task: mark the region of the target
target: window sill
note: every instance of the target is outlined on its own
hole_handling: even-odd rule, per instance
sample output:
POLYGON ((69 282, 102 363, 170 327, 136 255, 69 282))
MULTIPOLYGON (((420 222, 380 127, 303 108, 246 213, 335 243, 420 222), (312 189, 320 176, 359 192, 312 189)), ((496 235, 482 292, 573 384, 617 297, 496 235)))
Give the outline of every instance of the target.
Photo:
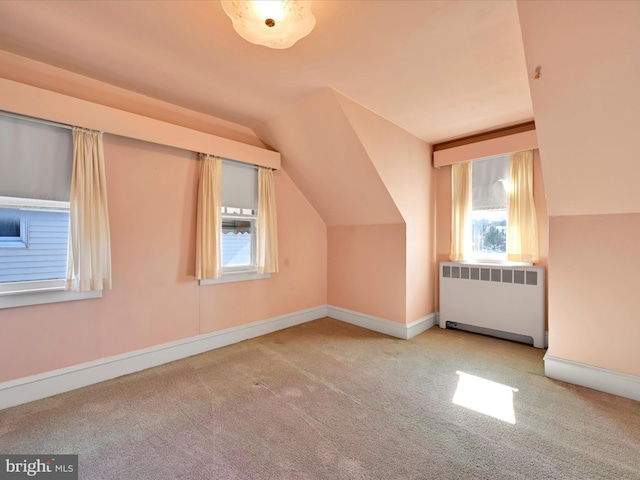
POLYGON ((0 293, 0 309, 53 303, 98 298, 102 298, 102 291, 90 291, 86 292, 68 291, 61 289, 43 289, 39 290, 12 292, 4 292, 0 293))
POLYGON ((271 273, 258 274, 256 271, 241 271, 237 272, 223 272, 222 276, 216 279, 203 279, 198 281, 201 286, 205 285, 209 285, 227 283, 256 280, 269 278, 271 277, 271 273))
POLYGON ((502 260, 486 259, 463 260, 454 262, 456 263, 468 265, 489 266, 503 266, 507 267, 512 266, 517 266, 528 267, 535 266, 530 262, 523 262, 502 260))

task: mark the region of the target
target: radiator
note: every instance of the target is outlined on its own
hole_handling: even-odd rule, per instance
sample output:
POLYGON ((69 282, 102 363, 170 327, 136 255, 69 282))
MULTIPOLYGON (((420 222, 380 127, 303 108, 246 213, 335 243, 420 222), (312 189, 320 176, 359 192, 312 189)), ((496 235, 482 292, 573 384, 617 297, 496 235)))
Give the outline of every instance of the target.
POLYGON ((545 348, 545 267, 532 267, 485 265, 444 262, 440 264, 440 315, 439 324, 441 328, 453 327, 510 338, 509 334, 523 337, 538 348, 545 348))

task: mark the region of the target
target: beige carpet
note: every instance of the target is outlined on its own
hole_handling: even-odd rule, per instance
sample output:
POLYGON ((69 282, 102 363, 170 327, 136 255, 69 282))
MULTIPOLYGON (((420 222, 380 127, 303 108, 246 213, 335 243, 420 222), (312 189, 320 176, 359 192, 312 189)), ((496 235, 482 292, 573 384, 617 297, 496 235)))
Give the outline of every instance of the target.
MULTIPOLYGON (((640 403, 544 378, 542 351, 528 346, 467 333, 433 328, 409 341, 398 340, 330 319, 322 319, 181 361, 0 412, 0 453, 78 453, 82 480, 263 479, 640 479, 640 403), (490 380, 506 387, 492 385, 513 399, 513 424, 453 403, 461 378, 490 380)), ((486 394, 478 389, 468 401, 480 400, 486 394)), ((497 399, 485 408, 500 406, 497 399)))

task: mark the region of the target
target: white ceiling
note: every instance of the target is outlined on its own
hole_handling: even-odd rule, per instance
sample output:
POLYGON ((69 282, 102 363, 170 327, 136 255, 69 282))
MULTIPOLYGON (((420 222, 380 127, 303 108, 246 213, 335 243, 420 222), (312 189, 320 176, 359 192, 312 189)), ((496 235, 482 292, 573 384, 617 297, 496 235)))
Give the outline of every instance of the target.
POLYGON ((430 143, 434 143, 531 120, 533 115, 516 1, 313 1, 312 8, 318 22, 314 31, 288 50, 274 50, 248 43, 236 34, 218 1, 0 1, 0 49, 184 107, 253 128, 324 88, 330 87, 430 143))

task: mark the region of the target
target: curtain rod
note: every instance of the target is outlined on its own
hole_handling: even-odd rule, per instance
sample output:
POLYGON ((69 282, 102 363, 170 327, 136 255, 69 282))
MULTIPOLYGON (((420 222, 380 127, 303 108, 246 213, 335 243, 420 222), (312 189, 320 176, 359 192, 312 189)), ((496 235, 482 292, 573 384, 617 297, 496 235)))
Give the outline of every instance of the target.
POLYGON ((18 114, 13 113, 0 110, 0 115, 3 116, 9 117, 32 122, 71 130, 73 126, 61 123, 46 120, 34 117, 18 114))

